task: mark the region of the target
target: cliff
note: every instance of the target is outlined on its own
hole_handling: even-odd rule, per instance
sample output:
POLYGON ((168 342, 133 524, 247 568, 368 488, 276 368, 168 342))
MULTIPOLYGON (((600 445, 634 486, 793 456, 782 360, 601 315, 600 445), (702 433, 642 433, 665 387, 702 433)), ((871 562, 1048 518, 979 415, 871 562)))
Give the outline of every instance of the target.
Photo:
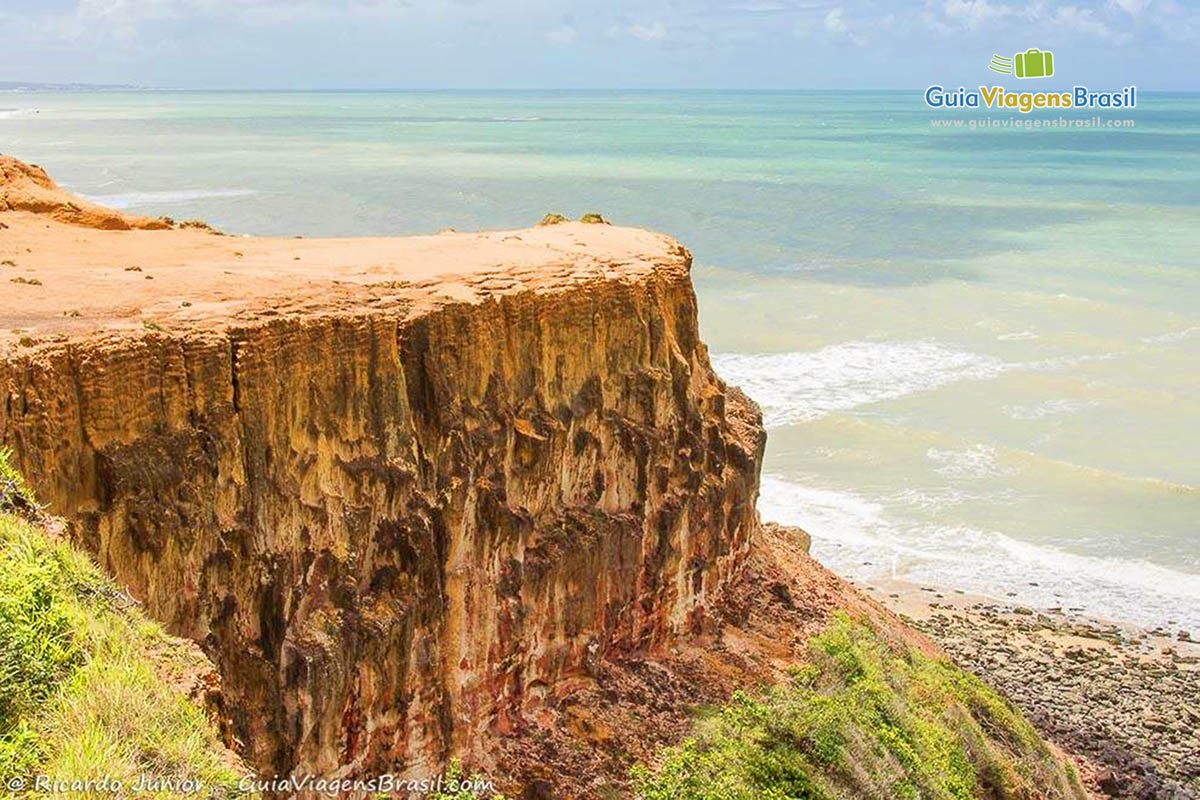
MULTIPOLYGON (((1005 701, 948 663, 928 641, 809 558, 804 532, 758 523, 755 506, 764 435, 755 405, 715 376, 699 337, 688 251, 671 238, 636 229, 558 221, 529 230, 389 239, 290 239, 223 236, 200 224, 173 225, 88 206, 58 189, 42 171, 0 156, 0 443, 43 504, 67 522, 45 545, 43 578, 64 562, 79 568, 45 583, 72 609, 107 585, 81 565, 80 546, 169 632, 199 644, 216 669, 203 694, 221 743, 163 689, 148 690, 139 720, 185 720, 155 739, 173 753, 205 738, 204 761, 170 763, 159 771, 230 784, 240 766, 224 742, 263 776, 428 778, 457 760, 527 798, 790 797, 1079 798, 1078 780, 1005 701), (718 709, 697 728, 694 710, 718 709)), ((137 676, 159 672, 139 630, 111 616, 111 646, 137 676)), ((120 713, 75 726, 125 747, 135 766, 141 759, 120 713)), ((0 757, 9 732, 36 728, 30 704, 0 720, 0 757)), ((0 608, 18 608, 28 581, 0 573, 0 608)), ((0 511, 36 512, 25 490, 0 504, 0 511)), ((41 673, 38 657, 10 656, 18 672, 41 673)), ((65 679, 41 700, 71 705, 65 679)), ((5 468, 0 490, 18 483, 5 468)), ((10 539, 36 535, 9 526, 10 539)))
POLYGON ((680 633, 703 631, 711 602, 739 570, 753 527, 762 432, 754 405, 714 376, 699 338, 687 250, 666 236, 602 225, 564 224, 522 231, 382 240, 241 239, 200 231, 66 229, 44 215, 18 210, 3 215, 4 292, 0 301, 0 440, 42 500, 74 523, 74 536, 171 631, 200 642, 225 678, 225 692, 249 760, 262 771, 346 775, 399 770, 419 778, 439 770, 449 754, 536 727, 554 726, 554 700, 571 679, 585 679, 615 653, 652 651, 680 633))
POLYGON ((141 229, 152 230, 169 229, 173 223, 167 218, 152 218, 120 213, 68 194, 58 187, 42 168, 0 154, 0 211, 24 211, 40 214, 66 224, 95 228, 117 230, 141 229))

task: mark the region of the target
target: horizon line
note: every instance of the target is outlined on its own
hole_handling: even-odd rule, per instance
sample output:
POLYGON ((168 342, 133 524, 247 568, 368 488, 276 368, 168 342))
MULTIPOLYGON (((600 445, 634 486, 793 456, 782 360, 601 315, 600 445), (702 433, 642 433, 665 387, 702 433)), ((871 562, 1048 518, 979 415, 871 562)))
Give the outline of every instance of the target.
MULTIPOLYGON (((207 87, 151 86, 131 84, 97 84, 74 82, 48 82, 0 80, 0 92, 47 91, 201 92, 290 93, 351 93, 420 92, 425 93, 448 92, 729 92, 766 93, 813 92, 924 92, 928 86, 910 87, 678 87, 667 86, 645 87, 582 87, 360 87, 349 86, 333 87, 207 87)), ((1200 89, 1152 88, 1138 86, 1138 91, 1166 93, 1200 93, 1200 89)))

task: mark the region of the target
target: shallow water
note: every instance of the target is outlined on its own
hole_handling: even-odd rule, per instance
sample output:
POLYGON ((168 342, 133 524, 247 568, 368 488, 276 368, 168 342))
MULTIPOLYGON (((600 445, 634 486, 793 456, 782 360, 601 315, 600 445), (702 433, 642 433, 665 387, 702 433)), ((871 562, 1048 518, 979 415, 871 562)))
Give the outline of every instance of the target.
POLYGON ((694 249, 702 325, 719 371, 762 403, 770 433, 761 504, 763 516, 806 526, 819 556, 853 578, 894 575, 1142 623, 1200 625, 1200 95, 1140 94, 1134 130, 934 130, 919 93, 605 93, 146 93, 0 93, 0 150, 42 164, 73 190, 130 211, 206 219, 229 231, 283 234, 390 234, 527 225, 551 210, 575 215, 596 209, 614 220, 672 232, 694 249))

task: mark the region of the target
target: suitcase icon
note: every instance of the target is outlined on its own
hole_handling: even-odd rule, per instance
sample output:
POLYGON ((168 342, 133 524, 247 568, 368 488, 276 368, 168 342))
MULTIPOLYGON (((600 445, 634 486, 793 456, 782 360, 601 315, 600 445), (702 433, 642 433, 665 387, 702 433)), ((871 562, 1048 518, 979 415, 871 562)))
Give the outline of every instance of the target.
POLYGON ((1032 48, 1023 53, 1017 53, 1014 57, 1016 78, 1033 78, 1050 77, 1054 74, 1053 57, 1051 51, 1042 51, 1036 48, 1032 48))

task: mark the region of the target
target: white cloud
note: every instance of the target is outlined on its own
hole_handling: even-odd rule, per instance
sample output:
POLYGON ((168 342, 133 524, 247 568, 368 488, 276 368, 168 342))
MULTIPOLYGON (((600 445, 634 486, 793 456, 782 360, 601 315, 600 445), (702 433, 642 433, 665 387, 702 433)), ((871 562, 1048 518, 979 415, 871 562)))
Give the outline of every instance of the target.
POLYGON ((637 24, 630 25, 628 29, 628 33, 636 38, 646 41, 653 41, 666 39, 668 35, 668 31, 665 25, 661 22, 655 22, 649 25, 637 24))
POLYGON ((985 0, 946 0, 943 7, 943 12, 946 19, 952 23, 971 30, 979 29, 990 22, 1012 15, 1015 11, 1012 7, 1001 4, 993 4, 985 0))
POLYGON ((1054 26, 1090 37, 1115 42, 1122 42, 1133 38, 1124 28, 1129 22, 1128 16, 1149 16, 1147 11, 1156 0, 1109 0, 1092 8, 1087 5, 1053 0, 1028 0, 1010 3, 987 0, 926 0, 925 9, 918 15, 928 26, 943 34, 952 34, 963 31, 985 31, 1002 24, 1027 26, 1032 22, 1054 26))
POLYGON ((1200 35, 1200 12, 1190 8, 1185 8, 1170 0, 1159 0, 1154 7, 1151 16, 1155 17, 1155 22, 1161 29, 1165 38, 1170 42, 1187 43, 1193 48, 1200 35))
MULTIPOLYGON (((303 55, 315 40, 331 54, 347 53, 338 81, 369 83, 379 79, 353 55, 361 40, 381 48, 394 39, 404 42, 389 59, 417 75, 429 60, 424 50, 479 47, 482 38, 493 49, 544 47, 573 69, 571 53, 583 44, 621 56, 668 48, 673 57, 661 69, 666 81, 724 81, 716 66, 727 57, 748 83, 779 81, 775 64, 803 63, 810 56, 788 49, 787 32, 823 46, 870 45, 916 55, 909 61, 962 60, 964 47, 938 55, 941 36, 970 40, 971 49, 981 52, 1000 46, 1068 47, 1068 43, 1140 43, 1160 66, 1169 57, 1179 60, 1178 73, 1195 75, 1193 49, 1200 36, 1200 0, 692 0, 622 0, 600 5, 565 0, 60 0, 42 5, 33 0, 0 0, 0 28, 15 35, 17 46, 0 49, 0 68, 21 78, 29 68, 48 74, 86 73, 96 61, 117 65, 102 76, 108 82, 131 82, 132 64, 154 65, 158 79, 195 84, 245 81, 209 53, 228 44, 229 53, 261 52, 265 58, 303 65, 303 55), (28 53, 45 53, 46 66, 35 66, 28 53), (1039 30, 1047 34, 1044 40, 1028 39, 1039 30)), ((461 80, 479 84, 501 79, 495 66, 479 67, 477 73, 463 66, 461 80)), ((325 79, 322 72, 298 66, 296 82, 325 79)))
POLYGON ((772 0, 745 0, 742 2, 736 2, 729 5, 728 10, 736 12, 755 12, 759 13, 784 11, 788 9, 788 6, 772 0))
POLYGON ((242 22, 254 25, 268 25, 349 15, 380 15, 411 8, 409 0, 78 0, 74 18, 87 32, 94 32, 96 27, 102 27, 119 36, 132 36, 142 22, 200 18, 242 22))
POLYGON ((1097 17, 1091 9, 1084 9, 1077 6, 1070 5, 1058 7, 1049 17, 1048 21, 1052 24, 1099 38, 1116 41, 1126 41, 1129 37, 1128 33, 1115 31, 1097 17))
POLYGON ((830 10, 824 17, 824 29, 836 37, 844 38, 856 45, 866 45, 866 40, 856 33, 849 22, 845 19, 843 7, 839 6, 830 10))
POLYGON ((824 25, 826 29, 831 32, 840 34, 847 33, 849 29, 843 18, 843 8, 837 7, 828 12, 824 19, 824 25))
POLYGON ((1150 4, 1151 0, 1109 0, 1108 4, 1110 8, 1118 8, 1135 17, 1145 11, 1150 4))
POLYGON ((574 44, 578 38, 578 32, 573 26, 567 25, 562 26, 546 33, 547 40, 554 44, 564 46, 574 44))

